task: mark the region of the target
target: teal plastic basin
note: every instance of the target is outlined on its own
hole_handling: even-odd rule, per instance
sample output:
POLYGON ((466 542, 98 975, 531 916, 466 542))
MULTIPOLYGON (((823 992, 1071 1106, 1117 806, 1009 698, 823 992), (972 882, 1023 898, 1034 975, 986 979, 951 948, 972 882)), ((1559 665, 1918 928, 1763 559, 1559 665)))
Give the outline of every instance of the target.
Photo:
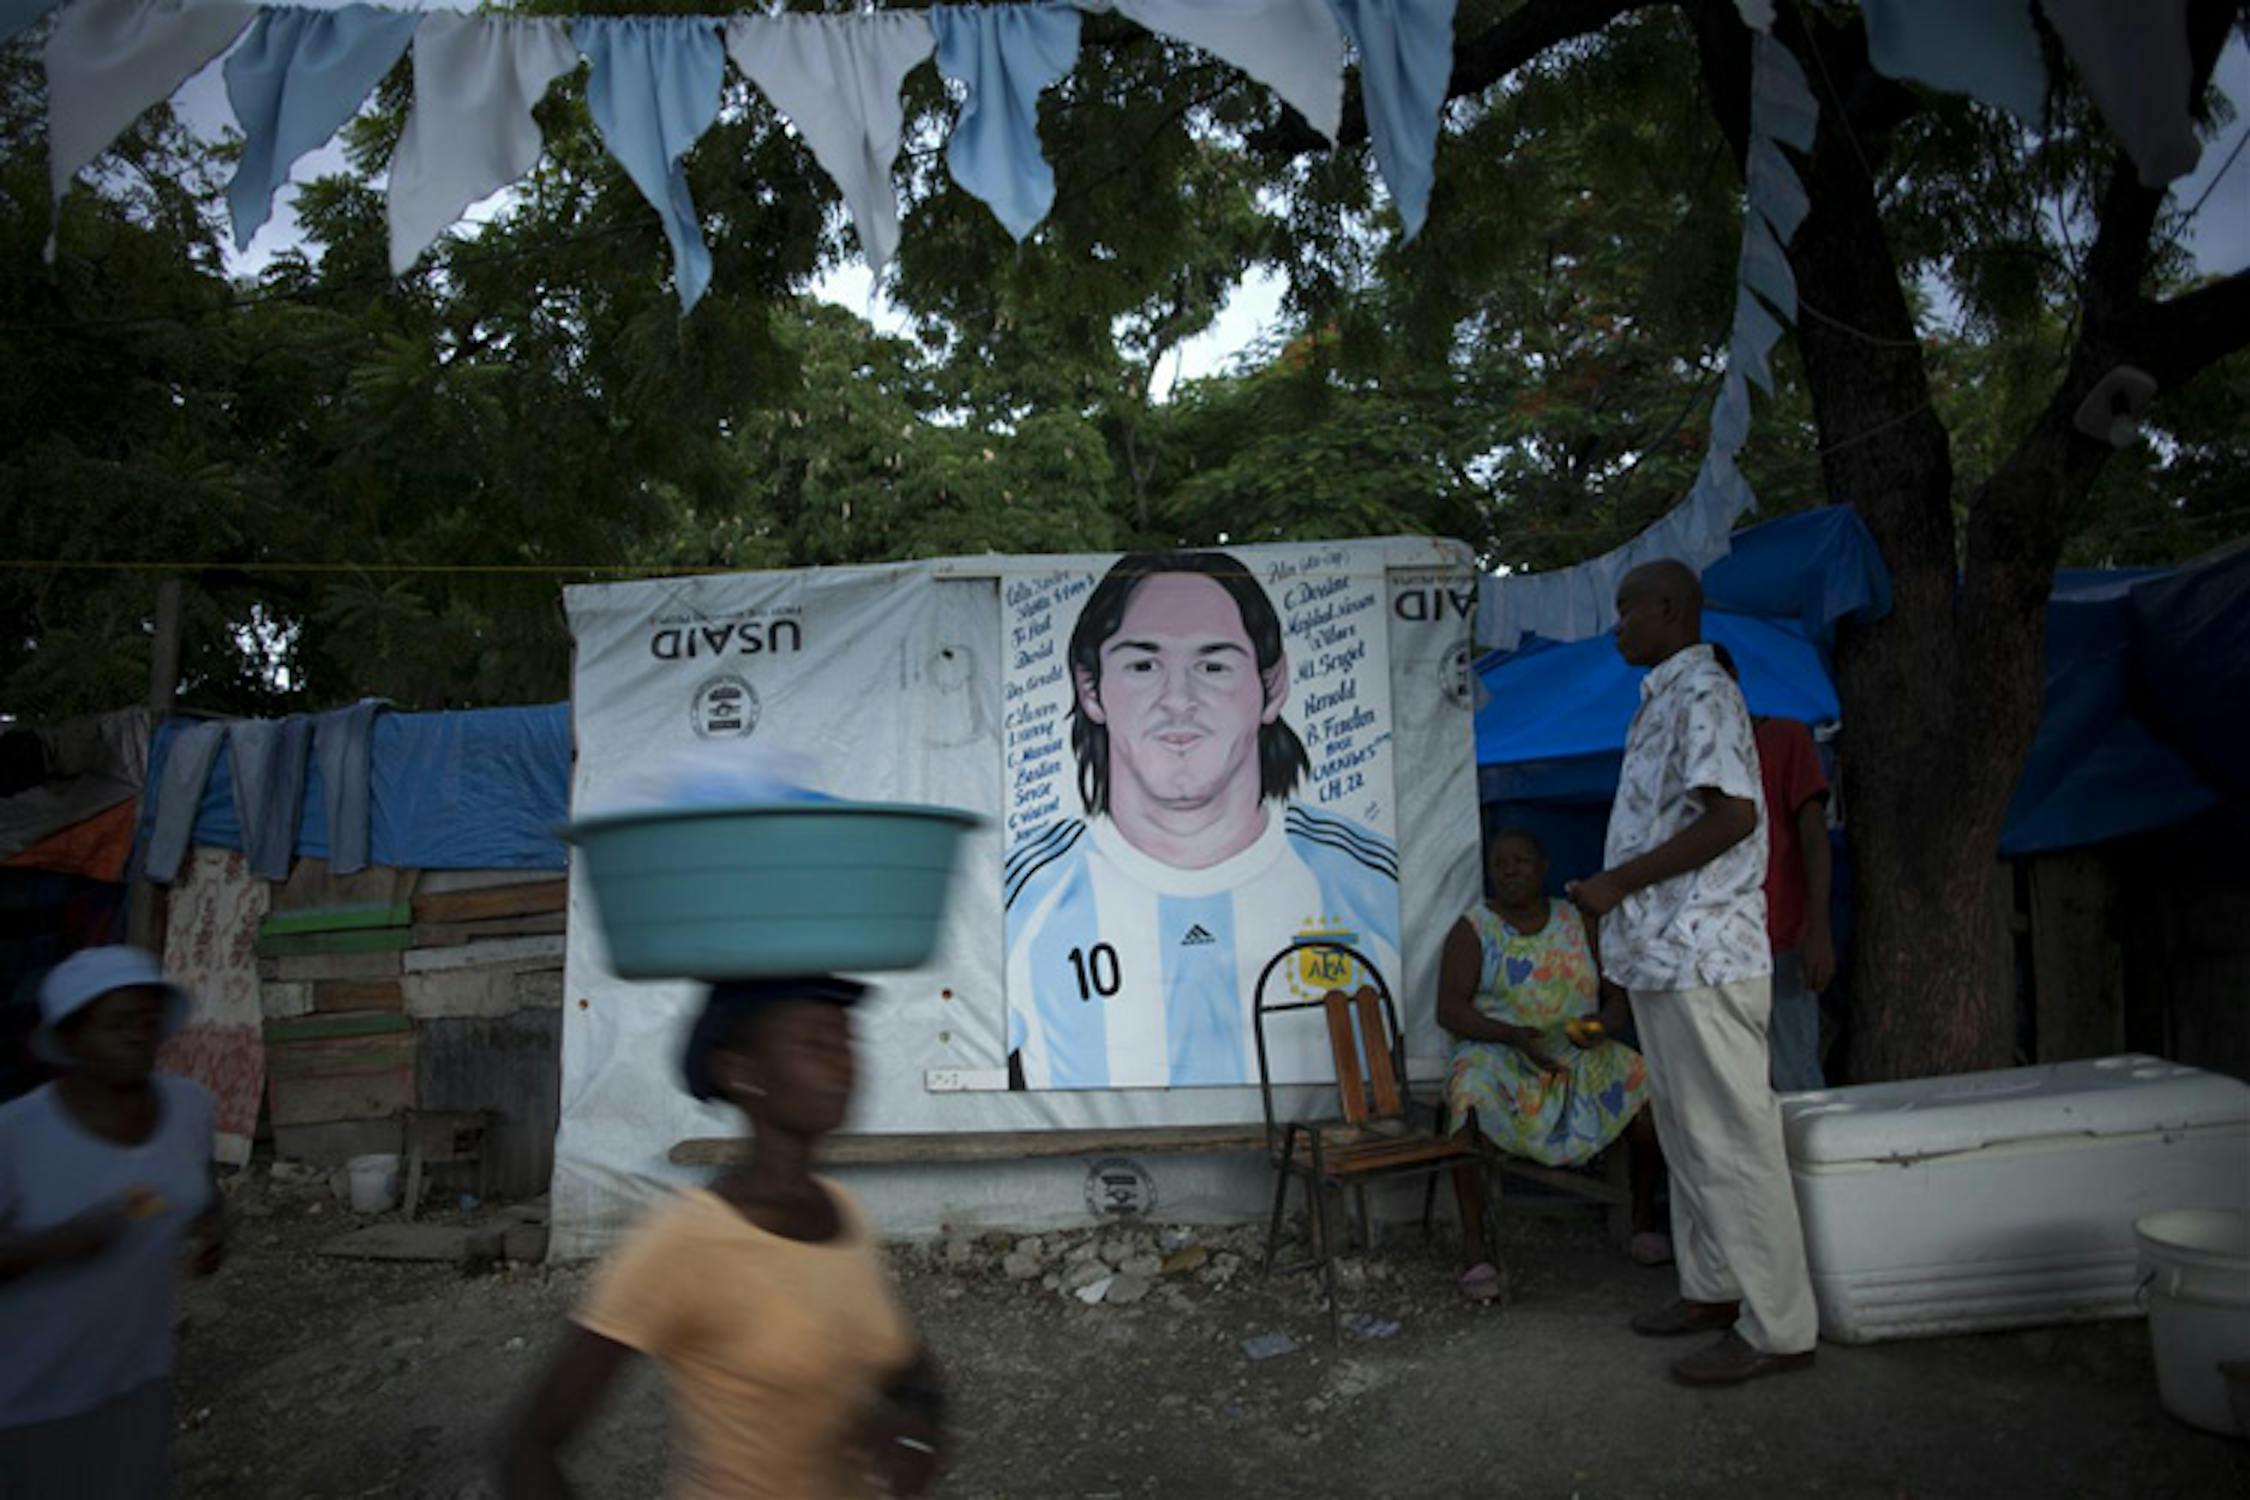
POLYGON ((826 802, 672 808, 591 816, 563 830, 583 861, 615 972, 623 977, 725 979, 827 972, 913 969, 925 963, 938 943, 960 840, 982 820, 959 810, 904 804, 826 802))

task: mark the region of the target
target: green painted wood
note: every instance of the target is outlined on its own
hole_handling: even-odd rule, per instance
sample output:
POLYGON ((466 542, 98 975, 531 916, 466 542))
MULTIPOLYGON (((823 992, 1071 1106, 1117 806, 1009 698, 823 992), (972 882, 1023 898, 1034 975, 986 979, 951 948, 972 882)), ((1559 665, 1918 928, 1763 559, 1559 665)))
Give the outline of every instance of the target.
POLYGON ((307 908, 271 913, 260 922, 259 932, 262 938, 409 926, 412 919, 411 903, 368 903, 319 908, 307 908))
POLYGON ((412 929, 407 926, 271 935, 260 932, 256 951, 263 957, 402 952, 412 947, 412 929))
POLYGON ((401 1012, 363 1011, 353 1012, 318 1013, 308 1016, 271 1020, 264 1023, 264 1038, 270 1045, 405 1032, 413 1030, 411 1020, 401 1012))

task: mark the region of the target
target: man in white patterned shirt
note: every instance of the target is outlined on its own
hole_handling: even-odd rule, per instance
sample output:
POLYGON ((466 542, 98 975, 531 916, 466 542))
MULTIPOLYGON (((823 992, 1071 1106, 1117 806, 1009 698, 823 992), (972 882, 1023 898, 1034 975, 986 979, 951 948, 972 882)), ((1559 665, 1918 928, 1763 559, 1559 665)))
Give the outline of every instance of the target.
POLYGON ((1617 590, 1616 644, 1628 664, 1650 668, 1628 737, 1601 873, 1570 886, 1569 895, 1601 924, 1604 978, 1629 990, 1673 1183, 1673 1233, 1681 1296, 1666 1307, 1633 1318, 1635 1331, 1654 1337, 1725 1329, 1719 1342, 1673 1364, 1674 1375, 1689 1384, 1732 1384, 1811 1363, 1819 1328, 1768 1061, 1771 967, 1764 912, 1765 811, 1751 722, 1739 690, 1700 640, 1701 589, 1692 571, 1674 560, 1635 568, 1617 590))

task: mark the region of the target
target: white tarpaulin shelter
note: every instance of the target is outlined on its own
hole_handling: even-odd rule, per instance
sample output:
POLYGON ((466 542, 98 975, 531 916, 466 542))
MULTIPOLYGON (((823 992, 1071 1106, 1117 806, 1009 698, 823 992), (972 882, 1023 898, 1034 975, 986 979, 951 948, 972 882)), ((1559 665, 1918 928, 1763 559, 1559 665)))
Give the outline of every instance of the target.
MULTIPOLYGON (((851 1131, 924 1134, 1242 1124, 1261 1118, 1252 1086, 1010 1089, 1002 869, 1010 804, 1008 706, 1025 681, 1020 653, 1006 639, 1008 590, 1070 574, 1100 577, 1115 558, 986 557, 883 566, 701 577, 569 589, 566 603, 575 646, 573 807, 600 808, 658 758, 750 744, 807 758, 823 791, 848 798, 947 804, 990 820, 964 847, 946 931, 930 965, 884 977, 858 1015, 862 1068, 851 1131)), ((1419 538, 1226 548, 1265 588, 1282 616, 1298 682, 1319 689, 1323 663, 1387 664, 1387 683, 1366 685, 1388 720, 1371 726, 1364 708, 1316 718, 1338 691, 1298 692, 1294 703, 1316 776, 1335 765, 1387 765, 1389 788, 1331 775, 1317 787, 1346 789, 1395 833, 1400 973, 1392 974, 1416 1076, 1435 1076, 1445 1051, 1430 1004, 1444 932, 1480 893, 1470 637, 1477 573, 1461 543, 1419 538), (1335 601, 1355 589, 1368 606, 1342 623, 1335 601), (1370 650, 1336 650, 1344 622, 1370 650)), ((573 869, 553 1212, 553 1248, 560 1257, 599 1253, 656 1190, 688 1179, 666 1156, 679 1141, 736 1131, 730 1112, 695 1104, 678 1085, 678 1052, 695 993, 691 985, 627 983, 608 972, 589 891, 573 869)), ((1045 1225, 1085 1218, 1092 1186, 1084 1160, 852 1168, 842 1171, 887 1231, 909 1233, 957 1224, 1045 1225)), ((1177 1157, 1134 1167, 1168 1217, 1238 1218, 1262 1206, 1269 1181, 1259 1160, 1177 1157)), ((1292 1091, 1306 1105, 1333 1091, 1325 1085, 1292 1091)))

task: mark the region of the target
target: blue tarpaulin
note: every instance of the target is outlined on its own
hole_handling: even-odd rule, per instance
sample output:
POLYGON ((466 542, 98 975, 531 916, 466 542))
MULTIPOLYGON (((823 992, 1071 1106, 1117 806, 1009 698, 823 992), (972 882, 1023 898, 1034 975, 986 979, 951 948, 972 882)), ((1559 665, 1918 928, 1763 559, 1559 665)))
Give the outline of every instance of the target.
MULTIPOLYGON (((2047 615, 2045 711, 2005 824, 2001 853, 2012 856, 2085 845, 2173 825, 2250 791, 2250 543, 2178 569, 2067 571, 2058 576, 2047 615)), ((1482 796, 1492 817, 1542 833, 1559 870, 1598 868, 1600 821, 1614 792, 1622 741, 1638 698, 1639 670, 1626 667, 1606 637, 1562 645, 1537 640, 1478 662, 1486 700, 1476 724, 1482 796)), ((1825 645, 1836 620, 1878 617, 1890 607, 1888 576, 1857 516, 1833 506, 1737 532, 1731 555, 1705 571, 1706 634, 1735 653, 1751 712, 1820 724, 1839 716, 1825 645)))
MULTIPOLYGON (((384 713, 375 720, 370 747, 370 858, 374 864, 416 869, 563 869, 568 856, 555 831, 567 820, 572 750, 569 704, 429 713, 384 713)), ((194 825, 193 844, 242 848, 242 830, 235 806, 230 753, 223 748, 213 766, 194 825)), ((324 784, 316 756, 307 768, 295 853, 326 858, 329 848, 324 784)), ((160 784, 159 770, 178 725, 160 726, 151 748, 150 788, 160 784)), ((154 817, 154 797, 144 805, 143 839, 154 817)))
POLYGON ((1857 513, 1847 506, 1828 506, 1797 513, 1738 531, 1731 537, 1729 555, 1712 563, 1702 574, 1708 609, 1773 621, 1794 621, 1805 637, 1826 644, 1832 642, 1834 626, 1841 620, 1874 620, 1889 612, 1891 583, 1877 545, 1857 513))

